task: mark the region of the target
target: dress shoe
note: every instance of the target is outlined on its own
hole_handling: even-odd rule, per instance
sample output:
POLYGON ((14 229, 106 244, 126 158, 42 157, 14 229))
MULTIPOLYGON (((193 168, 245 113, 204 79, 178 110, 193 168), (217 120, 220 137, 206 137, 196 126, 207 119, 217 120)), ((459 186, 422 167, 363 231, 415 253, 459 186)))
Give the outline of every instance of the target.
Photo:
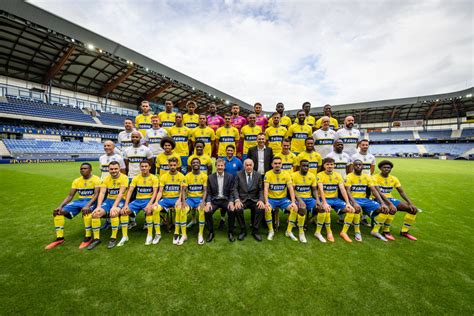
POLYGON ((246 232, 241 232, 238 237, 239 242, 240 241, 243 241, 245 238, 247 234, 246 232))
POLYGON ((230 242, 234 242, 235 241, 235 237, 234 237, 233 233, 228 233, 228 238, 230 242))
POLYGON ((262 239, 261 235, 260 235, 257 233, 252 233, 252 235, 256 241, 262 241, 262 239))
POLYGON ((210 233, 209 233, 206 241, 209 242, 211 242, 214 238, 214 233, 212 232, 210 233))

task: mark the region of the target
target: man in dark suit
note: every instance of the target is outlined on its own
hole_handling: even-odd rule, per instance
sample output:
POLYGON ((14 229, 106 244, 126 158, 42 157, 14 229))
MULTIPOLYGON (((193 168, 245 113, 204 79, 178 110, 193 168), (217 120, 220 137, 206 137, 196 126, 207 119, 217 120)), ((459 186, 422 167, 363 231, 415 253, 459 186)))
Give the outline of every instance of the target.
POLYGON ((252 235, 257 241, 261 241, 262 237, 258 233, 259 227, 264 215, 264 207, 265 209, 263 194, 263 183, 261 174, 257 171, 254 170, 254 162, 250 159, 246 159, 244 162, 244 170, 238 172, 237 176, 234 180, 234 186, 233 191, 235 202, 234 201, 235 210, 234 212, 241 229, 241 233, 238 237, 239 241, 245 239, 246 233, 243 210, 247 208, 251 210, 251 219, 252 235))
POLYGON ((213 213, 218 209, 223 210, 228 213, 228 237, 231 242, 236 241, 233 233, 235 221, 233 190, 232 192, 234 179, 232 175, 224 172, 225 166, 225 161, 219 158, 216 162, 217 172, 212 174, 208 177, 205 216, 206 222, 209 232, 207 239, 207 243, 213 240, 214 236, 213 213))
POLYGON ((266 142, 264 133, 260 133, 257 137, 257 146, 249 148, 248 153, 248 158, 252 160, 254 164, 254 170, 258 171, 262 176, 268 171, 272 169, 271 163, 273 158, 273 152, 271 148, 265 146, 265 142, 266 142))

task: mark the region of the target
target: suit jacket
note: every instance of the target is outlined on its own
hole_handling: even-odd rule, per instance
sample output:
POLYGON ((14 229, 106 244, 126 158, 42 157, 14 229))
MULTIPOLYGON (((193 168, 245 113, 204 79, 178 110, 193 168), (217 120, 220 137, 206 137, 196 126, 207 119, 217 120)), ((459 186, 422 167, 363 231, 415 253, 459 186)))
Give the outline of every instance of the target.
MULTIPOLYGON (((217 173, 212 173, 214 174, 209 175, 207 183, 207 193, 206 202, 210 202, 212 203, 217 199, 218 193, 218 188, 217 173)), ((233 188, 234 178, 231 174, 224 172, 224 180, 223 195, 229 202, 234 201, 233 196, 233 188)))
MULTIPOLYGON (((272 169, 271 163, 273 158, 273 152, 271 148, 267 147, 264 150, 264 170, 265 174, 268 171, 272 169)), ((248 158, 253 160, 254 164, 254 170, 258 170, 258 146, 253 147, 249 148, 247 156, 248 156, 248 158)))
POLYGON ((263 183, 261 174, 259 172, 255 171, 252 172, 252 182, 249 188, 247 184, 247 174, 245 170, 240 170, 234 180, 234 184, 233 188, 234 200, 239 199, 243 204, 248 200, 255 202, 264 201, 263 194, 263 183))

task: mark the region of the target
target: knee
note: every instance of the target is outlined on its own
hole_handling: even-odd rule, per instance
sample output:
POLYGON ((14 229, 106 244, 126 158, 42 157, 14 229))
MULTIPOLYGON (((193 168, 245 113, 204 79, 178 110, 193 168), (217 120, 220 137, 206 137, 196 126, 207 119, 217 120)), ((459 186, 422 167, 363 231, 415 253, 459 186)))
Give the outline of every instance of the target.
POLYGON ((298 211, 298 215, 303 216, 307 215, 306 214, 306 209, 302 208, 299 208, 298 211))

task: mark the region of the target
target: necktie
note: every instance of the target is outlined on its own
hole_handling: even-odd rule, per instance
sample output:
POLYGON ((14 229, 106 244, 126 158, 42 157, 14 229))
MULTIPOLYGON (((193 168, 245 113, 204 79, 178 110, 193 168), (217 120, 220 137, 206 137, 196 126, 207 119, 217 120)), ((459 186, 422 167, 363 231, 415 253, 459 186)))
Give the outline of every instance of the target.
POLYGON ((247 181, 248 188, 250 188, 251 184, 251 175, 249 172, 248 176, 247 181))

